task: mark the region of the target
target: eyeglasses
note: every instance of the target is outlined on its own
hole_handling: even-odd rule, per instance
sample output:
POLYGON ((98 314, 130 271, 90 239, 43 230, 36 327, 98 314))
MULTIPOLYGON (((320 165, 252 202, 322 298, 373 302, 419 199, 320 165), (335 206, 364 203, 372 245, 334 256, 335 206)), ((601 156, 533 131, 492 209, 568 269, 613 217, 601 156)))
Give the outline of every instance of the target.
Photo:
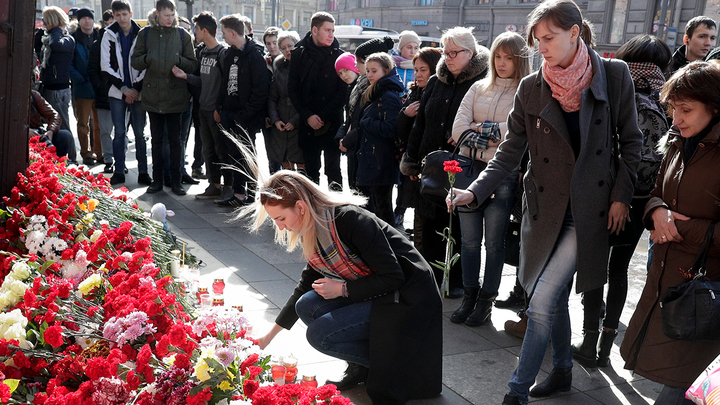
POLYGON ((468 52, 468 50, 464 49, 457 51, 453 51, 443 52, 443 56, 446 58, 450 58, 453 59, 460 53, 464 52, 468 52))
POLYGON ((286 51, 295 49, 295 46, 294 45, 290 45, 290 46, 281 47, 280 50, 282 51, 286 51))

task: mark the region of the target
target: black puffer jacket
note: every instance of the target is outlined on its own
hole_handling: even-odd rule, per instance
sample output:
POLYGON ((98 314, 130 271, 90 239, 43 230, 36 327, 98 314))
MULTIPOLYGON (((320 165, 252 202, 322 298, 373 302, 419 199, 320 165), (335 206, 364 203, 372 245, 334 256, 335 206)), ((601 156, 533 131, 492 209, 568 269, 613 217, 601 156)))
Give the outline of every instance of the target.
POLYGON ((41 63, 42 68, 41 73, 41 79, 46 90, 59 90, 69 88, 71 83, 70 72, 70 67, 73 61, 75 49, 75 40, 62 27, 55 27, 46 34, 43 38, 43 47, 41 63))
POLYGON ((99 32, 98 39, 94 41, 91 47, 89 55, 87 72, 93 87, 95 98, 95 108, 110 110, 108 96, 109 85, 101 73, 100 57, 101 51, 101 44, 103 36, 105 32, 105 28, 102 28, 99 32))
MULTIPOLYGON (((467 67, 455 78, 448 69, 443 58, 438 64, 437 73, 430 78, 421 98, 420 108, 416 117, 415 123, 408 139, 407 148, 408 157, 419 163, 427 154, 436 150, 444 149, 451 150, 453 146, 446 142, 450 137, 453 123, 457 112, 464 96, 472 84, 486 76, 489 64, 489 50, 479 45, 479 49, 470 61, 467 67)), ((408 175, 417 175, 418 171, 414 173, 402 173, 408 175)))
POLYGON ((288 86, 289 96, 301 119, 301 129, 308 130, 307 119, 313 115, 318 115, 325 123, 329 123, 336 131, 343 122, 343 107, 347 99, 347 85, 337 74, 334 66, 336 59, 343 53, 336 38, 330 47, 319 47, 314 44, 310 31, 304 38, 296 44, 296 48, 292 53, 288 86))

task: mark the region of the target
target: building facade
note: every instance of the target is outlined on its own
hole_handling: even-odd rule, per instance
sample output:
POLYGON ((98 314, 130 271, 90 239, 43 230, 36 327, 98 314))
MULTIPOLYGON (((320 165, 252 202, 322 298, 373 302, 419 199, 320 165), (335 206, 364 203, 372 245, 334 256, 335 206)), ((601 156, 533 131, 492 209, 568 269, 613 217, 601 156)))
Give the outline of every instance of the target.
MULTIPOLYGON (((338 24, 351 24, 392 29, 398 31, 412 29, 420 35, 440 37, 443 31, 457 25, 475 27, 475 35, 481 44, 489 47, 493 39, 505 31, 516 31, 525 35, 527 16, 539 2, 531 0, 325 0, 325 6, 336 18, 338 24)), ((661 29, 672 48, 681 45, 686 22, 696 15, 705 15, 720 21, 720 0, 580 0, 578 4, 585 18, 593 23, 598 51, 603 55, 612 56, 619 46, 634 36, 644 33, 657 35, 663 1, 666 13, 665 23, 668 29, 661 29)))

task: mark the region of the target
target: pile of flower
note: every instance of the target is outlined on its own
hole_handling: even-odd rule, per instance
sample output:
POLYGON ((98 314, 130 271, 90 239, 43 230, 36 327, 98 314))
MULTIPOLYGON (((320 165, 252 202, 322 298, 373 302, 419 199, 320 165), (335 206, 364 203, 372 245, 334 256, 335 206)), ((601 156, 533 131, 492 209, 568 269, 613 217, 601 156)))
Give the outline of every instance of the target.
POLYGON ((31 164, 24 175, 18 173, 18 183, 0 211, 0 403, 64 404, 255 404, 350 404, 332 385, 307 390, 295 384, 280 387, 270 383, 270 356, 262 353, 254 340, 245 336, 247 319, 236 309, 215 308, 198 314, 185 302, 182 284, 174 282, 167 269, 175 243, 158 222, 149 219, 138 209, 125 189, 113 190, 101 173, 96 177, 85 171, 66 167, 54 154, 54 150, 33 138, 30 145, 31 164))

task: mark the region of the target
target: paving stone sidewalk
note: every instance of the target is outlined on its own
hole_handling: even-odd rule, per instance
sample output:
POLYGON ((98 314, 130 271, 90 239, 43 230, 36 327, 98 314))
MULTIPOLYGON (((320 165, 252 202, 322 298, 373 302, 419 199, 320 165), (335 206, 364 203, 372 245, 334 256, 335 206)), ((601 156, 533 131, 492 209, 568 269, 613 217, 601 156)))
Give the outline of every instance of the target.
MULTIPOLYGON (((275 243, 273 230, 267 223, 259 233, 248 233, 245 222, 233 222, 232 210, 215 205, 211 200, 196 200, 194 195, 202 193, 208 181, 192 186, 185 185, 189 195, 176 197, 167 187, 158 194, 145 194, 146 187, 137 184, 137 169, 134 157, 134 144, 130 144, 127 158, 130 172, 124 185, 134 194, 141 209, 147 211, 159 201, 176 214, 168 219, 171 231, 188 242, 187 250, 202 260, 201 285, 209 288, 214 278, 224 278, 226 283, 225 305, 241 305, 254 324, 253 333, 260 336, 271 327, 276 316, 295 286, 305 263, 299 250, 291 253, 275 243)), ((429 400, 411 401, 410 405, 500 404, 507 389, 507 382, 516 366, 521 340, 504 333, 504 322, 509 319, 517 319, 514 310, 493 309, 492 323, 474 328, 451 323, 449 319, 461 300, 444 299, 443 312, 443 391, 441 396, 429 400)), ((621 320, 620 333, 613 348, 610 367, 588 370, 576 364, 573 370, 572 391, 541 400, 530 399, 533 404, 652 404, 662 386, 625 371, 619 353, 619 346, 645 281, 646 245, 640 244, 630 268, 628 300, 621 320)), ((266 350, 279 356, 291 354, 299 360, 299 375, 314 374, 321 384, 327 379, 339 377, 345 367, 345 363, 319 353, 306 342, 303 322, 298 322, 292 330, 280 333, 266 350)), ((581 340, 582 308, 579 295, 573 294, 570 299, 573 341, 581 340)), ((499 298, 505 298, 514 284, 515 269, 505 265, 499 298)), ((342 393, 359 405, 371 405, 363 386, 342 393)), ((552 369, 549 348, 538 379, 543 380, 552 369)), ((264 157, 262 137, 258 137, 259 156, 264 157)), ((103 165, 91 168, 92 173, 101 173, 103 165)), ((400 365, 399 372, 413 373, 400 365)), ((412 215, 407 214, 406 223, 411 223, 412 215)), ((187 151, 192 151, 192 135, 187 151)), ((267 167, 267 163, 261 160, 260 167, 267 167)))

